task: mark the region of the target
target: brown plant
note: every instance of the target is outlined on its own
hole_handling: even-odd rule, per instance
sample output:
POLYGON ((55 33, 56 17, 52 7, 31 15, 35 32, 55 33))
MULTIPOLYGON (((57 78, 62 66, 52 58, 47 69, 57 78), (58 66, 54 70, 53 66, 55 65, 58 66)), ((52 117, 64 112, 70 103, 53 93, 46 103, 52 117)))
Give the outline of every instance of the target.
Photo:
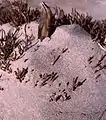
POLYGON ((32 9, 29 7, 27 2, 22 0, 11 2, 7 0, 5 0, 0 7, 0 24, 10 23, 14 26, 19 26, 25 23, 27 23, 32 21, 37 20, 40 14, 39 10, 36 8, 37 9, 32 9))
POLYGON ((16 72, 15 70, 16 79, 18 79, 21 83, 23 81, 25 77, 28 72, 28 66, 27 68, 23 68, 21 71, 18 67, 17 70, 16 72))

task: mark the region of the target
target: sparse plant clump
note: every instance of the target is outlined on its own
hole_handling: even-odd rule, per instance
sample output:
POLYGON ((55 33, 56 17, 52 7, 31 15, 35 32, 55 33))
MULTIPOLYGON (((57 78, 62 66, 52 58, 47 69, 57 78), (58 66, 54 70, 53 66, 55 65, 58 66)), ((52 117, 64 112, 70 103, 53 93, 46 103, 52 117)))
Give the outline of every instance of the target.
POLYGON ((10 68, 11 64, 11 62, 19 59, 22 57, 23 57, 25 51, 26 51, 30 48, 32 43, 30 43, 32 40, 32 38, 30 42, 29 37, 28 35, 28 40, 24 39, 26 40, 22 40, 18 38, 20 37, 19 32, 20 28, 17 28, 17 29, 13 31, 12 30, 8 30, 10 31, 6 34, 6 32, 2 29, 0 30, 1 34, 0 41, 0 69, 5 70, 3 71, 9 70, 7 71, 12 72, 12 69, 10 68))
POLYGON ((11 60, 10 59, 11 55, 16 47, 18 47, 18 46, 20 42, 16 40, 19 38, 17 36, 19 29, 15 29, 17 30, 13 32, 11 30, 6 34, 4 30, 2 28, 1 32, 0 45, 0 68, 5 71, 8 70, 9 72, 13 72, 12 71, 10 67, 11 63, 10 62, 11 60))
POLYGON ((83 83, 87 80, 85 79, 82 81, 78 81, 78 76, 75 78, 73 78, 73 82, 72 89, 74 91, 79 87, 82 85, 83 85, 83 83))
POLYGON ((98 20, 93 20, 92 16, 91 16, 87 14, 81 14, 77 11, 75 10, 77 9, 72 9, 72 13, 70 14, 68 14, 70 21, 71 24, 77 24, 90 34, 92 39, 95 41, 99 42, 101 45, 104 45, 104 42, 106 34, 106 29, 105 31, 106 27, 106 20, 100 20, 102 21, 98 20))
MULTIPOLYGON (((106 34, 106 20, 93 20, 92 16, 91 16, 87 14, 80 14, 76 9, 72 9, 72 13, 70 14, 65 14, 63 9, 57 8, 55 8, 55 13, 53 15, 53 19, 51 27, 54 28, 53 31, 54 32, 56 28, 57 27, 63 25, 73 24, 77 24, 79 25, 91 35, 92 39, 99 42, 102 45, 104 45, 104 42, 106 34)), ((21 26, 23 24, 28 23, 35 20, 38 20, 41 14, 41 13, 38 8, 34 9, 32 9, 29 7, 27 2, 22 0, 11 2, 7 0, 4 1, 6 2, 2 2, 2 4, 0 6, 0 24, 10 23, 11 24, 14 26, 21 26)))
POLYGON ((0 69, 4 71, 8 71, 8 73, 12 73, 12 70, 10 66, 11 66, 10 60, 5 61, 1 60, 0 61, 0 69))
POLYGON ((72 9, 72 10, 71 14, 65 14, 63 9, 57 8, 55 8, 55 13, 53 14, 53 18, 52 25, 50 27, 54 28, 52 32, 53 34, 56 28, 57 27, 62 25, 77 24, 90 34, 92 39, 95 41, 99 42, 102 45, 104 45, 104 42, 106 34, 106 20, 93 20, 93 17, 87 14, 80 14, 76 9, 72 9))
POLYGON ((66 89, 62 89, 64 90, 59 90, 59 92, 55 92, 50 95, 49 103, 50 102, 55 101, 55 102, 62 101, 63 101, 63 102, 71 99, 71 95, 68 93, 66 89))
POLYGON ((2 59, 6 61, 10 56, 14 49, 19 45, 20 41, 17 41, 18 37, 17 38, 17 34, 19 30, 20 29, 16 29, 16 30, 17 31, 13 32, 10 30, 7 34, 7 36, 4 30, 2 28, 1 33, 2 31, 2 37, 0 39, 0 59, 2 59))
POLYGON ((37 9, 32 9, 29 7, 27 2, 21 0, 17 1, 11 2, 7 0, 6 0, 4 5, 3 3, 0 7, 0 24, 10 23, 14 26, 20 26, 25 23, 28 23, 32 21, 37 20, 40 14, 39 10, 36 8, 37 9))
POLYGON ((48 73, 42 74, 44 75, 40 74, 41 81, 40 86, 40 87, 45 86, 47 84, 49 84, 51 87, 51 85, 59 76, 57 73, 53 72, 49 74, 48 73))
POLYGON ((56 7, 55 9, 55 13, 53 15, 54 17, 52 18, 55 18, 54 21, 53 21, 55 26, 57 27, 63 25, 67 25, 71 24, 70 20, 70 16, 66 14, 65 14, 64 10, 56 7))
POLYGON ((54 23, 56 26, 57 27, 62 25, 77 24, 86 31, 90 34, 92 39, 98 42, 102 45, 104 45, 104 42, 106 34, 106 29, 105 31, 106 27, 106 20, 100 20, 102 21, 98 20, 93 20, 93 17, 87 14, 80 14, 76 9, 72 9, 72 10, 71 14, 65 14, 63 10, 61 9, 56 9, 55 11, 57 12, 53 15, 58 17, 56 18, 54 23))
POLYGON ((27 68, 23 68, 21 71, 18 67, 17 70, 18 71, 15 71, 16 78, 21 82, 23 81, 25 77, 28 72, 28 66, 27 68))

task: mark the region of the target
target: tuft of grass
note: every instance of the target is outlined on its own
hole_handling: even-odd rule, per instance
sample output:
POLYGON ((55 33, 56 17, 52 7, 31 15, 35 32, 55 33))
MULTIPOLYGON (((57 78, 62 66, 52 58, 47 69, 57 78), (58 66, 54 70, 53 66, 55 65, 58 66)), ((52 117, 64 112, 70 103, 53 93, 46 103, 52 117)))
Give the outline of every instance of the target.
POLYGON ((9 62, 11 62, 10 58, 12 53, 13 53, 14 49, 18 47, 20 43, 20 41, 16 39, 18 39, 17 33, 18 34, 19 29, 16 29, 13 33, 11 30, 6 34, 4 30, 2 28, 0 31, 1 32, 0 45, 0 68, 4 71, 8 70, 10 74, 12 71, 12 69, 10 67, 11 63, 9 62))
POLYGON ((23 81, 25 77, 28 72, 28 66, 27 68, 23 68, 21 71, 18 67, 17 70, 18 71, 15 71, 16 78, 21 82, 23 81))
POLYGON ((4 70, 2 71, 7 71, 5 70, 9 71, 10 74, 12 71, 11 67, 10 69, 11 63, 11 62, 19 59, 23 57, 26 51, 32 47, 32 45, 33 47, 32 42, 34 39, 33 35, 29 36, 28 34, 27 36, 26 28, 26 24, 25 26, 25 40, 21 39, 19 39, 21 35, 22 34, 19 34, 20 27, 18 27, 14 30, 10 29, 8 33, 6 33, 2 28, 0 31, 1 34, 0 39, 0 69, 4 70))
POLYGON ((69 15, 67 14, 65 14, 64 10, 56 7, 55 9, 55 13, 53 15, 54 21, 53 21, 55 26, 57 27, 63 25, 67 25, 71 24, 69 15))
POLYGON ((20 29, 16 29, 15 32, 11 32, 11 29, 7 34, 7 36, 4 30, 2 28, 1 33, 2 31, 2 37, 0 39, 0 59, 3 59, 5 61, 9 58, 14 49, 19 45, 20 41, 17 41, 18 37, 17 35, 19 30, 20 29))
MULTIPOLYGON (((79 25, 86 31, 91 35, 91 38, 98 42, 102 45, 104 45, 104 42, 106 34, 106 20, 93 20, 92 16, 91 16, 87 14, 80 14, 76 9, 72 9, 72 12, 69 14, 65 14, 63 9, 57 8, 55 8, 55 14, 53 14, 52 25, 49 26, 53 29, 51 31, 51 35, 53 34, 56 28, 57 27, 62 25, 77 24, 79 25)), ((21 26, 23 24, 28 23, 32 21, 36 21, 40 18, 41 14, 41 13, 38 8, 33 9, 29 7, 27 2, 22 0, 15 1, 11 2, 9 0, 5 0, 5 2, 2 2, 0 5, 0 23, 1 25, 6 23, 10 23, 11 25, 16 26, 14 27, 21 26)))
POLYGON ((10 23, 14 26, 20 26, 25 23, 28 23, 32 21, 37 20, 40 14, 39 10, 36 8, 37 9, 32 9, 29 7, 27 2, 22 0, 11 2, 7 0, 6 0, 4 4, 3 2, 0 7, 0 24, 10 23))
POLYGON ((80 14, 76 9, 72 9, 72 13, 70 14, 68 14, 70 21, 71 24, 77 24, 90 34, 92 39, 95 41, 100 42, 102 44, 104 44, 104 42, 106 34, 106 20, 100 20, 102 21, 98 20, 93 20, 93 17, 89 15, 87 14, 89 13, 85 14, 80 14))
POLYGON ((90 34, 92 39, 95 41, 99 42, 101 45, 104 45, 104 42, 106 34, 106 19, 104 20, 99 21, 101 20, 93 20, 93 17, 88 14, 89 13, 85 14, 80 14, 77 10, 72 8, 72 12, 69 14, 65 14, 63 10, 61 9, 57 9, 55 10, 57 14, 54 14, 54 22, 53 24, 57 27, 62 25, 77 24, 90 34), (55 16, 56 15, 59 17, 55 18, 55 16))
POLYGON ((41 80, 40 87, 47 85, 45 84, 49 84, 51 86, 52 83, 59 77, 58 73, 54 72, 50 73, 51 74, 47 73, 41 74, 40 75, 41 80))

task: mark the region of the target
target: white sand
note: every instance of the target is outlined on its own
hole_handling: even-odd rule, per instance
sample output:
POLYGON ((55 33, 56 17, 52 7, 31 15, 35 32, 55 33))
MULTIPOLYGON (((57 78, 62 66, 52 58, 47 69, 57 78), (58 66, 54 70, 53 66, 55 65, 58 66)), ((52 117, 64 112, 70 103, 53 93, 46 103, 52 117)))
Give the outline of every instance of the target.
MULTIPOLYGON (((31 48, 26 52, 24 57, 12 63, 11 68, 12 66, 13 73, 9 74, 0 70, 0 74, 2 74, 0 84, 4 89, 4 91, 0 91, 0 120, 99 120, 103 112, 106 108, 106 73, 104 70, 94 74, 95 69, 94 68, 97 62, 104 53, 98 46, 97 44, 93 42, 88 34, 77 25, 64 26, 58 27, 52 36, 50 41, 49 37, 40 42, 31 48), (39 74, 44 73, 51 73, 53 72, 57 72, 59 76, 53 83, 52 86, 46 85, 40 88, 39 85, 35 88, 34 86, 37 80, 41 81, 39 74), (66 101, 49 102, 50 96, 53 92, 58 92, 59 88, 61 90, 66 89, 67 93, 71 96, 71 99, 66 101), (13 72, 18 68, 20 69, 28 67, 28 72, 23 82, 21 84, 13 72), (79 76, 79 81, 83 81, 85 78, 87 79, 83 85, 78 88, 74 91, 71 90, 73 77, 76 77, 79 76), (54 66, 52 64, 54 60, 54 56, 58 56, 63 48, 69 48, 65 53, 64 52, 54 66), (94 58, 91 64, 89 66, 88 59, 94 54, 94 58), (67 82, 71 83, 69 88, 65 87, 67 82), (95 79, 100 72, 102 75, 97 79, 95 79), (61 81, 61 87, 58 87, 58 85, 61 81), (27 84, 24 82, 30 80, 27 84), (29 59, 25 62, 24 61, 25 59, 29 59), (34 71, 31 70, 34 69, 34 71)), ((36 22, 32 22, 26 27, 30 26, 31 27, 26 29, 28 34, 33 34, 35 37, 34 44, 37 40, 37 30, 38 25, 36 22)), ((101 120, 106 120, 106 113, 104 113, 101 120)), ((22 38, 24 38, 24 33, 23 28, 24 24, 20 33, 23 33, 22 38)), ((2 26, 3 29, 7 28, 8 24, 2 26)), ((106 59, 102 62, 106 63, 106 59)))

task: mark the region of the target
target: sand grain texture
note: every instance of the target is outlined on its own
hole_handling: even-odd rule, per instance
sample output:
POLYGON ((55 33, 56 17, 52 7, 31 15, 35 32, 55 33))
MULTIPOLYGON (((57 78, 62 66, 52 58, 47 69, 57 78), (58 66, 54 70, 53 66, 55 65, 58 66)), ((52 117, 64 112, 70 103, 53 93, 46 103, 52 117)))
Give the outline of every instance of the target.
MULTIPOLYGON (((106 106, 106 92, 105 94, 106 86, 106 71, 102 70, 96 73, 94 73, 96 69, 94 67, 100 59, 105 53, 99 48, 97 44, 91 40, 90 35, 77 25, 71 25, 65 26, 58 27, 54 33, 51 37, 51 39, 47 38, 42 41, 44 42, 39 42, 28 50, 26 51, 24 56, 20 59, 12 63, 11 67, 13 71, 11 74, 9 74, 0 70, 0 74, 3 76, 0 79, 0 85, 5 89, 2 91, 0 91, 0 120, 100 120, 98 119, 105 120, 106 118, 105 112, 106 106), (18 67, 21 71, 22 68, 28 68, 28 72, 25 77, 21 84, 16 77, 14 72, 18 67), (84 83, 73 91, 73 78, 75 78, 78 77, 78 81, 82 81, 86 79, 84 83), (44 80, 41 76, 47 73, 47 74, 55 74, 56 79, 50 79, 44 84, 44 80), (50 97, 54 92, 57 96, 53 96, 53 101, 50 102, 50 97), (93 56, 94 56, 90 64, 88 59, 93 56), (66 100, 66 94, 71 98, 68 100, 66 100), (62 95, 63 97, 58 98, 58 95, 62 95), (97 74, 102 74, 97 78, 95 78, 99 75, 97 74), (61 91, 65 89, 65 93, 61 91), (54 64, 54 62, 57 58, 57 60, 54 64)), ((27 32, 30 36, 33 32, 35 39, 33 42, 34 44, 37 40, 38 25, 35 21, 28 24, 27 32)), ((20 32, 23 33, 21 37, 24 38, 24 24, 20 32)), ((2 28, 7 28, 8 24, 2 26, 2 28)), ((102 64, 106 62, 106 57, 102 62, 102 64)))

